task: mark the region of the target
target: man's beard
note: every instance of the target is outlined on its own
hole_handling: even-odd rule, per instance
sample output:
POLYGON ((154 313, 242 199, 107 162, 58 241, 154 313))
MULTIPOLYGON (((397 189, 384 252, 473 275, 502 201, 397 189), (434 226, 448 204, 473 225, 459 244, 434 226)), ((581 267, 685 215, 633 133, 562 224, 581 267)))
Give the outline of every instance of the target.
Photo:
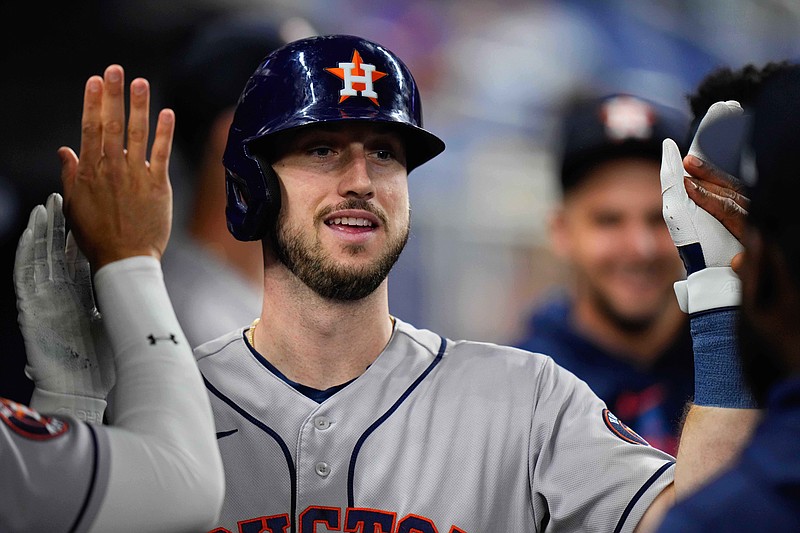
POLYGON ((608 320, 618 329, 629 334, 637 334, 644 333, 655 323, 658 316, 658 312, 651 313, 640 316, 628 316, 618 312, 612 302, 603 294, 600 291, 592 290, 591 297, 594 303, 594 307, 608 320))
MULTIPOLYGON (((315 237, 305 238, 299 229, 292 229, 279 217, 275 237, 277 257, 293 274, 316 293, 324 298, 343 301, 353 301, 361 299, 373 293, 386 278, 399 257, 407 242, 410 230, 410 224, 398 235, 390 240, 386 251, 372 264, 357 268, 337 265, 315 237)), ((316 222, 320 224, 326 215, 335 210, 356 209, 366 210, 378 216, 383 227, 389 230, 384 214, 365 201, 352 199, 342 203, 317 215, 316 222)), ((354 256, 364 252, 364 247, 359 245, 348 245, 345 250, 354 256)))
POLYGON ((789 374, 785 364, 781 362, 778 355, 779 351, 774 349, 769 339, 757 331, 751 321, 747 318, 746 313, 742 311, 739 315, 738 324, 739 353, 745 380, 759 406, 764 407, 770 390, 781 378, 789 374))

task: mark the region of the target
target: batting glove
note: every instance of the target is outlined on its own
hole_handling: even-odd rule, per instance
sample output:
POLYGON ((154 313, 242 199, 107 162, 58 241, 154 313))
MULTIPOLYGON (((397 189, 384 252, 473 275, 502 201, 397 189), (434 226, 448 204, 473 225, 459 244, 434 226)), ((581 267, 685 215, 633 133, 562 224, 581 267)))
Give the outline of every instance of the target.
MULTIPOLYGON (((662 191, 662 213, 670 233, 682 259, 687 272, 687 279, 676 283, 675 290, 681 309, 688 314, 739 305, 741 298, 741 291, 738 277, 730 267, 732 258, 743 250, 741 243, 714 217, 694 203, 687 195, 684 183, 685 172, 678 147, 672 139, 665 139, 662 146, 662 163, 660 172, 662 191)), ((710 123, 722 117, 739 114, 744 112, 738 102, 732 100, 713 104, 701 121, 688 153, 707 161, 698 143, 699 133, 710 123)))
POLYGON ((49 196, 45 207, 40 205, 33 209, 17 247, 14 271, 19 326, 23 335, 27 359, 25 373, 35 384, 31 405, 41 412, 69 414, 93 423, 102 423, 107 397, 116 379, 112 353, 93 296, 90 265, 78 248, 71 233, 65 237, 65 221, 62 209, 63 198, 57 193, 49 196))

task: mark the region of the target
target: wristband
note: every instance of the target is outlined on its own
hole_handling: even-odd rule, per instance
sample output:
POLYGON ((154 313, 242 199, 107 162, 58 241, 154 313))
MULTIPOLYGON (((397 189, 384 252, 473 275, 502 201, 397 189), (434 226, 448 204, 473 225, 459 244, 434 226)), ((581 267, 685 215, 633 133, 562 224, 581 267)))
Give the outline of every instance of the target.
POLYGON ((737 322, 739 313, 738 309, 714 309, 691 316, 690 323, 695 363, 695 405, 726 408, 759 408, 745 381, 739 356, 737 341, 737 322))

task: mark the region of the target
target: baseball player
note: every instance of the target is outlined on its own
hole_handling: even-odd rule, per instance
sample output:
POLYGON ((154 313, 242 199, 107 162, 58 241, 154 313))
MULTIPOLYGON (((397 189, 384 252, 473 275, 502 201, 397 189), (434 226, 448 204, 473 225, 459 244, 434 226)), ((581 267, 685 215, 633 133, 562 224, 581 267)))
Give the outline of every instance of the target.
POLYGON ((658 178, 661 159, 661 141, 666 137, 685 139, 688 120, 681 112, 632 94, 606 94, 572 98, 563 115, 558 178, 561 200, 554 206, 548 225, 552 250, 570 274, 531 310, 525 331, 514 345, 528 351, 544 353, 585 381, 601 399, 651 445, 674 455, 677 449, 681 420, 687 399, 692 397, 694 376, 689 322, 676 303, 672 286, 685 272, 661 215, 661 191, 658 178))
MULTIPOLYGON (((687 279, 690 304, 693 288, 701 287, 706 304, 701 316, 692 317, 693 325, 710 342, 705 364, 714 363, 720 375, 735 376, 748 386, 757 405, 765 406, 764 417, 733 467, 668 512, 659 532, 751 531, 800 532, 800 373, 797 336, 799 278, 796 215, 798 153, 793 137, 800 123, 800 67, 788 66, 751 86, 755 91, 742 112, 737 101, 717 102, 709 108, 708 115, 724 109, 736 109, 739 113, 727 113, 698 137, 703 150, 683 160, 666 141, 662 177, 666 192, 675 189, 686 202, 695 202, 704 209, 695 209, 693 213, 711 213, 725 225, 702 235, 696 242, 675 239, 679 246, 701 245, 704 258, 713 258, 719 250, 718 243, 742 242, 744 247, 725 246, 742 285, 728 283, 733 274, 725 266, 706 264, 687 279), (734 178, 721 170, 720 164, 736 169, 742 179, 734 178), (691 178, 684 188, 684 166, 691 178)), ((679 230, 672 228, 674 237, 681 237, 679 230)))
MULTIPOLYGON (((410 215, 407 174, 442 152, 445 143, 423 128, 420 97, 414 78, 399 58, 381 45, 353 36, 318 36, 290 43, 267 55, 246 84, 235 113, 225 153, 228 228, 240 240, 262 240, 264 253, 264 303, 256 321, 195 349, 195 355, 210 396, 226 481, 226 497, 215 533, 345 531, 409 533, 515 531, 649 531, 672 502, 675 492, 695 481, 693 469, 676 469, 673 457, 654 448, 619 420, 585 383, 544 355, 486 343, 449 340, 390 315, 386 279, 408 236, 410 215)), ((678 466, 695 460, 716 463, 719 445, 739 445, 731 435, 742 417, 726 417, 710 407, 686 425, 678 466)))
POLYGON ((127 147, 124 141, 123 72, 120 66, 110 66, 103 77, 93 76, 86 84, 80 159, 68 148, 60 149, 66 210, 72 230, 66 238, 61 195, 52 194, 45 205, 34 208, 18 246, 15 273, 20 325, 25 339, 29 373, 36 385, 31 407, 0 398, 0 532, 28 532, 195 531, 210 527, 217 519, 224 492, 222 465, 214 437, 210 405, 189 347, 175 317, 162 278, 159 260, 168 240, 171 220, 171 191, 167 171, 174 120, 171 110, 160 113, 150 163, 147 159, 149 90, 146 80, 138 79, 131 84, 131 107, 127 147), (103 418, 104 397, 115 379, 115 426, 92 425, 103 418), (103 358, 101 338, 105 338, 114 356, 113 362, 103 358), (92 284, 102 316, 95 309, 92 284))

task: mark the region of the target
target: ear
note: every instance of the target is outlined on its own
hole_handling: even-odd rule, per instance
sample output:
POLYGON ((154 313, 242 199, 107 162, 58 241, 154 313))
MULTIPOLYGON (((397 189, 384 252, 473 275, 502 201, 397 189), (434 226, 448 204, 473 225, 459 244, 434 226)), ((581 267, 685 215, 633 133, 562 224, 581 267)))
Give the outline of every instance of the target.
POLYGON ((571 254, 571 241, 569 229, 569 224, 565 207, 561 206, 553 210, 550 215, 548 225, 551 244, 554 255, 563 260, 569 258, 571 254))

